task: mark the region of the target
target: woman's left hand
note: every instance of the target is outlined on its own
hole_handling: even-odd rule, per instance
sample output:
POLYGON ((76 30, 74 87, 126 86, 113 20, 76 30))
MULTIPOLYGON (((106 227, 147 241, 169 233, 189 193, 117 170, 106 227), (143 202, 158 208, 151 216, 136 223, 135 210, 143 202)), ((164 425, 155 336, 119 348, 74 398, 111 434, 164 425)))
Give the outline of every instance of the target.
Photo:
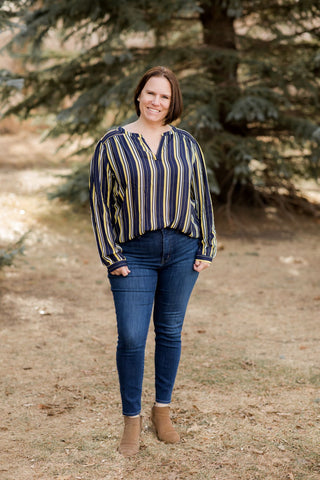
POLYGON ((209 267, 211 264, 207 262, 203 262, 199 260, 195 260, 193 267, 193 269, 199 273, 209 267))

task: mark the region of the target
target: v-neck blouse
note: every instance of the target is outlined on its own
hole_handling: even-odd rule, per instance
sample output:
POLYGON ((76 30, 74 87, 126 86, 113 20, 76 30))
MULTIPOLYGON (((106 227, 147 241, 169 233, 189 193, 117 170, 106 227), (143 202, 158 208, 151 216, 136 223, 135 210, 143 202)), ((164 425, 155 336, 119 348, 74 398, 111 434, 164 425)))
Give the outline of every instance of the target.
POLYGON ((131 132, 127 130, 122 127, 118 127, 119 131, 123 132, 125 134, 130 135, 128 136, 138 137, 140 141, 144 142, 147 147, 153 155, 155 159, 156 159, 160 158, 158 157, 161 151, 163 142, 165 141, 165 136, 169 134, 170 135, 173 131, 172 127, 170 127, 170 130, 168 130, 162 133, 159 144, 157 150, 157 152, 154 152, 149 146, 143 135, 139 133, 131 132))
POLYGON ((122 253, 121 244, 150 231, 166 228, 175 229, 191 237, 199 238, 199 247, 196 259, 211 262, 216 253, 216 238, 213 211, 203 154, 197 142, 188 132, 172 126, 170 130, 163 132, 156 155, 150 148, 141 134, 130 132, 121 127, 110 130, 98 142, 91 161, 90 174, 90 202, 93 227, 101 260, 108 268, 110 272, 126 264, 126 259, 122 253))

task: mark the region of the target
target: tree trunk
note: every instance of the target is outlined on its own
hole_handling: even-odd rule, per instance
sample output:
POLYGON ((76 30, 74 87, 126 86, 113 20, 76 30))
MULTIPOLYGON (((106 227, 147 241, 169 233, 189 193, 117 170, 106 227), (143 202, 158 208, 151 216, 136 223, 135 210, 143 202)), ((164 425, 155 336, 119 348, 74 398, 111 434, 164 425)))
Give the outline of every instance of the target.
MULTIPOLYGON (((236 49, 234 25, 234 18, 227 16, 227 9, 221 5, 222 1, 220 0, 213 0, 200 3, 203 12, 200 14, 200 18, 203 28, 203 36, 204 44, 209 48, 218 52, 220 50, 231 50, 231 53, 235 53, 236 49)), ((219 72, 216 65, 209 67, 209 71, 211 71, 215 78, 218 75, 224 83, 226 82, 234 84, 237 80, 237 64, 234 60, 223 65, 221 62, 219 72)))
MULTIPOLYGON (((209 56, 214 59, 207 67, 207 69, 217 87, 217 100, 219 107, 219 121, 223 125, 225 130, 234 133, 232 125, 227 124, 225 120, 230 107, 239 96, 239 87, 237 79, 237 69, 238 65, 236 53, 237 53, 234 25, 234 18, 227 15, 227 8, 222 6, 222 0, 201 1, 202 12, 200 15, 200 19, 203 29, 203 35, 204 47, 217 55, 209 56)), ((218 198, 223 203, 231 203, 233 194, 237 192, 238 186, 239 185, 235 184, 233 171, 227 168, 225 163, 221 162, 215 173, 221 192, 218 198)))

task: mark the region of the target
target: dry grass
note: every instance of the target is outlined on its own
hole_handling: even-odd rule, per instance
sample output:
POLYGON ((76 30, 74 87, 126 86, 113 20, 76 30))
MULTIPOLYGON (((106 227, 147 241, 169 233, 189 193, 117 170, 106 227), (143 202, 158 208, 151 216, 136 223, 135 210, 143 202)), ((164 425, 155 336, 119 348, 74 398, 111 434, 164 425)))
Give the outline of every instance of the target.
POLYGON ((153 397, 153 336, 151 330, 147 347, 143 403, 144 425, 141 453, 133 459, 124 459, 116 451, 122 427, 122 421, 115 363, 116 328, 112 300, 103 269, 99 264, 88 215, 76 215, 57 203, 47 204, 45 189, 54 179, 51 162, 49 171, 42 162, 40 171, 26 176, 28 170, 19 170, 19 153, 8 166, 0 171, 0 183, 6 187, 0 198, 1 235, 18 229, 17 236, 29 229, 26 256, 1 273, 1 394, 0 478, 4 480, 101 480, 105 479, 162 480, 194 479, 237 480, 316 480, 320 475, 319 436, 320 422, 319 307, 320 303, 318 221, 297 219, 297 223, 287 223, 275 217, 261 221, 247 216, 239 220, 246 228, 235 233, 218 221, 220 250, 212 268, 201 276, 193 294, 185 322, 182 359, 174 395, 173 416, 183 439, 177 446, 164 445, 155 438, 148 419, 153 397))

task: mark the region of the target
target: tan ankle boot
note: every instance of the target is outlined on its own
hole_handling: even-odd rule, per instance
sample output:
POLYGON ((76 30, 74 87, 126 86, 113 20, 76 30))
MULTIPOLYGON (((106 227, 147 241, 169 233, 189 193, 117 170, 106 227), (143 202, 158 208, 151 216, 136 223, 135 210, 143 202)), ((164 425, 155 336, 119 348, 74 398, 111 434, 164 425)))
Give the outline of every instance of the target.
POLYGON ((132 417, 124 416, 124 429, 122 438, 118 450, 123 456, 128 457, 135 455, 139 452, 140 442, 140 435, 142 427, 142 416, 136 417, 132 417))
POLYGON ((155 428, 158 439, 167 443, 176 443, 180 441, 180 436, 175 430, 172 424, 170 417, 170 407, 160 407, 152 406, 151 418, 152 422, 155 428))

